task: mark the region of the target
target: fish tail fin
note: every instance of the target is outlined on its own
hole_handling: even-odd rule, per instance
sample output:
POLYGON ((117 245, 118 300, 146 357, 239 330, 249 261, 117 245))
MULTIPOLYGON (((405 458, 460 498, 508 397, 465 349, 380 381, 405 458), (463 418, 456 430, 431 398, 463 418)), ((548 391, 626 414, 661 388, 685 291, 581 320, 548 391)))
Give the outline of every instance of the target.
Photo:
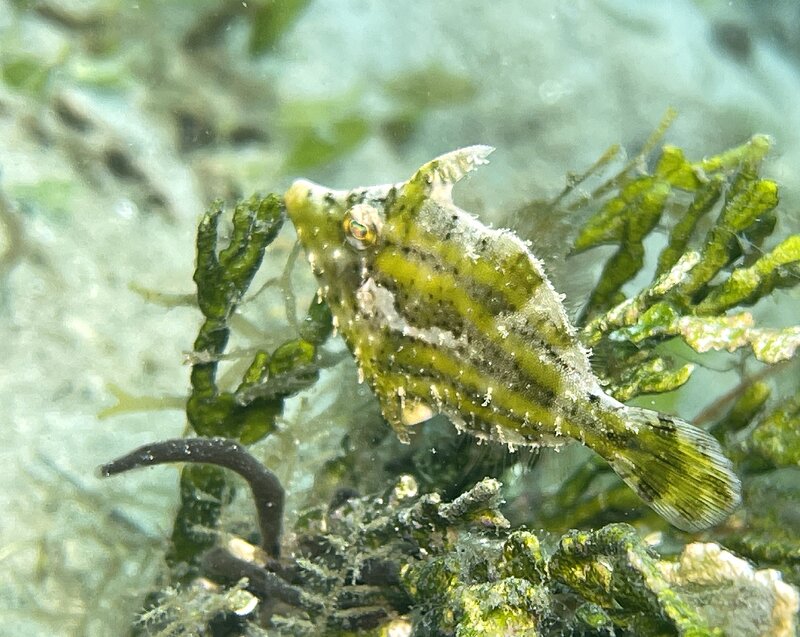
POLYGON ((719 524, 736 509, 740 502, 741 486, 730 461, 724 454, 716 439, 704 431, 678 418, 641 408, 624 406, 617 412, 631 432, 621 444, 610 437, 609 453, 606 459, 618 475, 653 509, 674 526, 687 531, 697 531, 719 524))

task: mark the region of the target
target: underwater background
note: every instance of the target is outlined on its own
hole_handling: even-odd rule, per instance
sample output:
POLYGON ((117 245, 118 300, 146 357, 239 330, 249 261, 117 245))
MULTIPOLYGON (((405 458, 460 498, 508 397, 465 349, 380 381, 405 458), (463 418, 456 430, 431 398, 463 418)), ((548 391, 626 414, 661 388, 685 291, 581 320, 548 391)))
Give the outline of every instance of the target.
MULTIPOLYGON (((542 0, 395 2, 352 0, 236 1, 0 0, 0 504, 0 635, 128 635, 147 594, 174 583, 165 560, 180 498, 178 468, 161 466, 110 480, 97 478, 97 466, 144 443, 187 434, 186 406, 194 340, 203 318, 193 299, 196 226, 212 199, 233 203, 256 192, 282 193, 299 176, 341 189, 400 181, 433 156, 474 143, 495 146, 490 164, 458 187, 456 202, 485 221, 509 227, 531 242, 574 318, 580 315, 613 249, 606 247, 568 257, 591 211, 591 188, 570 216, 540 203, 557 199, 569 175, 586 171, 613 143, 625 150, 611 174, 639 152, 670 108, 677 112, 657 147, 671 143, 694 162, 745 144, 757 133, 769 136, 769 151, 758 170, 781 189, 774 226, 751 241, 750 255, 767 253, 800 228, 800 6, 795 1, 706 1, 542 0)), ((637 403, 719 427, 736 462, 753 476, 747 508, 716 534, 673 534, 626 500, 609 514, 559 490, 593 461, 580 447, 509 457, 504 448, 479 448, 438 421, 408 459, 421 490, 452 500, 489 473, 502 481, 506 519, 547 535, 629 521, 660 555, 675 557, 693 539, 729 547, 742 580, 722 578, 713 595, 743 602, 737 616, 723 603, 705 623, 734 635, 796 635, 800 555, 800 371, 795 354, 771 367, 742 351, 701 353, 673 342, 660 354, 696 369, 681 390, 658 396, 642 391, 637 403), (747 418, 726 428, 724 416, 742 394, 752 398, 747 418), (753 442, 752 431, 776 412, 781 421, 765 443, 753 442), (449 465, 424 449, 456 454, 449 465)), ((360 495, 385 490, 406 469, 383 460, 399 453, 369 391, 357 383, 355 363, 334 343, 327 347, 330 363, 312 386, 282 402, 275 429, 255 444, 253 453, 275 472, 287 490, 286 536, 309 507, 320 506, 361 473, 360 495)), ((238 317, 219 383, 243 373, 238 361, 260 347, 272 351, 298 332, 290 317, 304 314, 316 288, 288 222, 269 246, 252 291, 277 277, 238 317)), ((760 327, 785 329, 798 325, 797 249, 749 310, 760 327)), ((633 619, 609 616, 599 597, 575 582, 570 585, 594 605, 564 630, 588 634, 636 634, 633 619)), ((674 222, 672 210, 644 240, 644 266, 622 287, 627 297, 648 285, 674 222)), ((223 515, 225 531, 245 535, 253 512, 243 488, 223 515)), ((651 607, 669 618, 657 634, 693 634, 658 601, 651 607)), ((443 634, 443 620, 427 617, 416 634, 443 634)), ((587 494, 604 494, 611 478, 603 474, 587 494)), ((151 634, 193 634, 166 624, 151 634)), ((652 156, 633 167, 643 174, 655 168, 652 156)), ((394 631, 410 630, 398 610, 394 631)), ((628 535, 603 540, 636 544, 628 535)))

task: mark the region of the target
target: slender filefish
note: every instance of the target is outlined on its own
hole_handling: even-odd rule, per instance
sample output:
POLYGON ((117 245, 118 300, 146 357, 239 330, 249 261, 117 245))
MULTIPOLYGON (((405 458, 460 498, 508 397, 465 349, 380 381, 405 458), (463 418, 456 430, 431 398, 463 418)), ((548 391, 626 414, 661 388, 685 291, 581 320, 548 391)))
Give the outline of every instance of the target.
POLYGON ((741 485, 717 441, 706 432, 674 416, 625 405, 606 394, 591 369, 587 350, 582 346, 543 267, 524 242, 511 231, 489 228, 453 203, 452 186, 478 165, 485 164, 492 147, 471 146, 442 155, 422 166, 407 182, 348 190, 332 190, 302 179, 294 183, 285 196, 286 207, 341 336, 357 361, 360 380, 367 382, 377 396, 384 416, 403 442, 415 427, 437 414, 445 414, 460 431, 511 446, 556 446, 577 439, 605 459, 626 484, 669 523, 693 532, 720 523, 738 506, 741 485))

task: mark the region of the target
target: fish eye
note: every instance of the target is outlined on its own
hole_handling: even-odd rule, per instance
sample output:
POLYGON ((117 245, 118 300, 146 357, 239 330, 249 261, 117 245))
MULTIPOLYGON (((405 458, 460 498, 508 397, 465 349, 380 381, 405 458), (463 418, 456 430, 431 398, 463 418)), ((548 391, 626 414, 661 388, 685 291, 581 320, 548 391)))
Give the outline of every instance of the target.
POLYGON ((357 204, 348 210, 345 214, 343 221, 343 228, 347 241, 355 248, 359 250, 363 250, 375 244, 378 238, 379 229, 381 224, 381 220, 377 209, 372 206, 365 204, 357 204))

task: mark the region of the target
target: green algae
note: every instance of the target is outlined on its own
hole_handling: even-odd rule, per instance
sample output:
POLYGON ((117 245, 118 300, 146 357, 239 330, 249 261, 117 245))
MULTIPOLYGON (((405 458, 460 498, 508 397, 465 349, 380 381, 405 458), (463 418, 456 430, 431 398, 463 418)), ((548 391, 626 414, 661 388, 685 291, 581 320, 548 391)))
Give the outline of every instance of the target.
POLYGON ((800 279, 797 269, 800 258, 798 235, 788 236, 766 253, 759 248, 775 228, 775 211, 779 200, 777 183, 759 176, 759 169, 769 149, 770 139, 758 134, 740 147, 691 163, 679 148, 664 146, 652 174, 630 176, 627 167, 611 181, 621 184, 620 192, 602 203, 575 239, 574 250, 578 252, 607 243, 619 244, 619 250, 609 259, 585 310, 582 339, 597 351, 610 354, 612 361, 602 372, 614 395, 624 401, 641 394, 660 393, 678 388, 688 380, 695 366, 672 366, 652 348, 677 336, 698 353, 749 348, 756 360, 770 364, 792 359, 800 342, 800 327, 771 328, 758 326, 750 312, 726 313, 742 306, 753 305, 777 289, 795 286, 800 279), (626 299, 620 290, 643 267, 643 242, 667 206, 676 220, 670 229, 667 244, 659 253, 653 283, 626 299), (716 212, 716 219, 703 234, 699 222, 716 212), (634 344, 636 349, 621 347, 622 343, 634 344))
POLYGON ((477 95, 477 88, 473 81, 467 77, 448 70, 440 64, 436 64, 402 73, 388 80, 385 84, 387 94, 410 110, 416 111, 453 105, 469 101, 477 95))
MULTIPOLYGON (((267 401, 245 409, 231 392, 220 392, 216 383, 218 361, 225 349, 230 334, 229 321, 260 265, 267 245, 274 239, 283 221, 282 206, 278 198, 273 196, 262 199, 253 198, 236 206, 233 219, 233 230, 229 245, 221 251, 217 251, 219 219, 223 211, 220 204, 214 204, 202 219, 197 232, 197 262, 194 278, 197 288, 197 303, 205 318, 194 344, 196 362, 192 365, 191 378, 192 389, 187 405, 187 416, 192 427, 198 434, 206 436, 218 435, 237 438, 253 419, 263 419, 262 436, 267 434, 280 408, 279 403, 267 401)), ((254 373, 251 366, 243 382, 250 382, 254 373)), ((254 364, 263 359, 257 354, 254 364)))
POLYGON ((43 93, 52 75, 53 68, 36 57, 31 55, 18 55, 5 60, 0 67, 0 74, 4 83, 13 89, 38 95, 43 93))
POLYGON ((749 447, 752 451, 771 463, 776 468, 792 466, 800 467, 800 396, 794 396, 779 406, 760 422, 751 433, 749 447))
POLYGON ((609 382, 608 389, 617 399, 624 402, 636 396, 644 394, 655 394, 669 392, 679 388, 687 382, 695 368, 693 364, 688 363, 679 367, 674 367, 663 357, 646 353, 638 353, 627 358, 626 362, 634 364, 623 368, 613 381, 609 382))
POLYGON ((378 83, 381 94, 392 107, 376 118, 367 116, 363 101, 367 90, 361 86, 355 86, 339 94, 318 99, 310 98, 288 100, 281 105, 278 120, 289 141, 289 150, 284 161, 284 172, 295 173, 317 169, 336 160, 340 160, 357 149, 370 137, 380 133, 390 143, 400 146, 411 138, 425 116, 439 109, 455 106, 469 101, 477 95, 478 89, 470 79, 437 64, 404 71, 378 83))
MULTIPOLYGON (((282 413, 284 399, 316 381, 318 370, 313 364, 317 347, 326 339, 330 329, 326 313, 314 302, 303 334, 312 340, 301 337, 284 343, 271 353, 258 350, 235 391, 220 391, 216 379, 218 363, 228 343, 231 319, 260 266, 267 246, 276 238, 284 219, 282 200, 274 194, 263 197, 254 196, 236 206, 233 213, 231 237, 227 246, 218 251, 218 228, 223 209, 220 203, 213 204, 201 221, 197 233, 197 262, 194 277, 197 288, 197 303, 205 318, 194 344, 194 362, 191 373, 191 392, 186 404, 187 418, 194 431, 200 436, 224 436, 250 445, 274 431, 276 418, 282 413), (274 391, 262 391, 276 380, 282 381, 274 391)), ((207 465, 189 465, 181 471, 181 506, 176 517, 168 560, 172 565, 187 564, 194 567, 199 556, 214 544, 216 528, 223 506, 232 499, 232 485, 221 469, 207 465)))
MULTIPOLYGON (((679 149, 665 146, 653 172, 672 188, 667 206, 675 220, 668 230, 667 244, 659 254, 653 283, 623 299, 619 280, 600 275, 601 297, 594 297, 585 315, 588 319, 582 330, 583 341, 594 349, 601 362, 599 372, 608 385, 608 390, 620 400, 672 390, 689 381, 697 363, 674 364, 677 338, 697 353, 712 351, 744 352, 740 360, 750 359, 785 371, 787 397, 776 397, 772 384, 758 379, 768 377, 768 367, 721 398, 730 407, 724 415, 705 421, 711 432, 724 442, 727 454, 734 459, 744 485, 744 505, 728 527, 707 535, 726 544, 761 565, 779 569, 791 582, 797 582, 796 535, 790 531, 798 521, 788 521, 786 510, 797 498, 792 480, 778 477, 798 463, 797 383, 796 360, 800 326, 762 327, 744 307, 757 304, 777 290, 794 287, 798 282, 799 236, 771 237, 780 220, 778 187, 775 182, 759 177, 760 167, 770 147, 769 137, 758 135, 741 146, 701 161, 691 163, 679 149), (772 479, 783 484, 783 501, 767 486, 772 479)), ((630 506, 618 484, 608 482, 608 470, 590 461, 565 482, 540 520, 549 527, 597 525, 611 509, 621 511, 630 506)), ((607 242, 621 242, 620 252, 636 253, 641 242, 634 232, 635 246, 625 246, 626 222, 632 212, 625 207, 630 198, 610 193, 612 199, 603 204, 578 237, 576 249, 607 242)), ((642 185, 652 184, 650 174, 633 178, 642 185)), ((659 522, 645 516, 649 527, 659 522)), ((615 179, 625 184, 625 175, 615 179)), ((645 216, 651 213, 643 202, 645 216)))
POLYGON ((710 428, 710 432, 721 440, 727 434, 739 431, 750 425, 761 411, 773 392, 767 383, 760 381, 755 381, 746 385, 734 402, 727 414, 710 428))
POLYGON ((800 470, 795 467, 766 471, 748 481, 743 492, 744 506, 740 530, 722 534, 720 540, 732 549, 760 566, 778 569, 785 580, 796 586, 800 586, 800 528, 797 512, 800 508, 800 470))
MULTIPOLYGON (((707 232, 700 249, 698 262, 687 272, 680 286, 680 296, 686 303, 705 288, 720 271, 741 256, 741 248, 737 236, 752 231, 763 232, 762 220, 770 217, 778 202, 777 183, 759 177, 758 170, 770 146, 769 137, 758 135, 741 146, 716 156, 696 162, 689 162, 680 150, 671 146, 664 146, 652 174, 633 175, 629 164, 611 182, 619 185, 619 192, 607 200, 588 220, 574 241, 573 251, 577 253, 599 245, 614 244, 619 248, 607 263, 584 313, 584 317, 595 317, 623 300, 619 289, 643 267, 643 239, 651 233, 667 206, 679 217, 670 232, 667 246, 661 251, 655 276, 659 277, 672 269, 685 254, 700 220, 723 200, 716 222, 707 232)), ((771 291, 766 279, 772 280, 772 272, 780 266, 797 260, 798 254, 794 244, 790 243, 749 274, 741 273, 736 277, 749 279, 750 288, 746 294, 754 300, 771 291)), ((715 297, 731 299, 743 285, 735 279, 724 288, 715 287, 715 297)), ((704 314, 718 313, 737 303, 722 307, 713 296, 701 307, 704 314)))
POLYGON ((670 189, 668 184, 654 177, 638 178, 624 187, 618 196, 607 202, 596 216, 590 219, 575 241, 575 253, 601 245, 613 243, 621 246, 606 264, 602 275, 589 300, 588 308, 604 308, 621 300, 619 291, 623 284, 632 278, 643 266, 644 249, 643 240, 653 229, 662 215, 670 189))
POLYGON ((370 128, 368 121, 361 115, 355 113, 331 122, 329 126, 323 130, 317 129, 309 129, 303 132, 295 141, 292 149, 288 155, 285 167, 287 171, 292 172, 309 169, 329 162, 357 148, 369 136, 370 128))
POLYGON ((571 532, 561 538, 558 549, 550 561, 550 571, 556 579, 571 587, 590 602, 603 609, 614 624, 638 634, 672 634, 706 636, 722 635, 721 631, 711 629, 699 614, 667 585, 659 570, 656 557, 646 546, 633 528, 627 525, 616 524, 607 526, 593 532, 571 532))
POLYGON ((283 36, 300 16, 310 3, 310 0, 285 0, 281 2, 268 0, 254 3, 254 10, 249 13, 251 26, 249 48, 251 55, 257 55, 267 52, 276 45, 283 36))

